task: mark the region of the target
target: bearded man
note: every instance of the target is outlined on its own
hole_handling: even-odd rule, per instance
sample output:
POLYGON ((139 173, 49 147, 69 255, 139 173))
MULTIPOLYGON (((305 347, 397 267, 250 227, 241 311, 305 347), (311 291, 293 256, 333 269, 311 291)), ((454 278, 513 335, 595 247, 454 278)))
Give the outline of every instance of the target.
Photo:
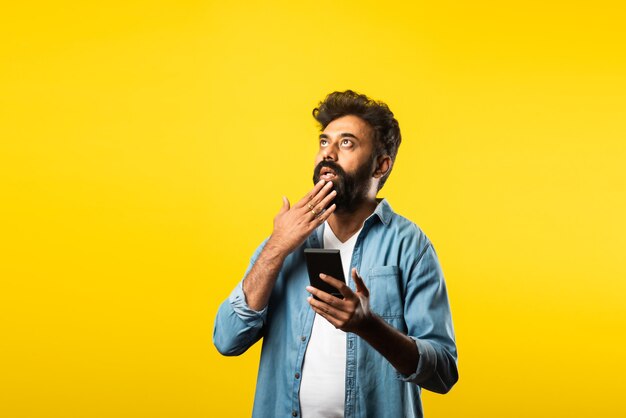
POLYGON ((401 140, 399 125, 387 105, 350 90, 332 93, 312 112, 321 127, 313 177, 314 188, 292 207, 286 197, 275 220, 272 234, 255 252, 243 279, 219 308, 214 327, 214 345, 223 355, 239 355, 263 337, 263 342, 253 412, 253 417, 422 417, 421 388, 440 393, 447 393, 458 379, 456 346, 445 282, 436 254, 430 241, 414 223, 393 212, 387 201, 376 197, 390 174, 401 140), (346 281, 322 274, 321 279, 339 290, 343 297, 337 297, 309 285, 304 253, 305 248, 339 249, 346 281))

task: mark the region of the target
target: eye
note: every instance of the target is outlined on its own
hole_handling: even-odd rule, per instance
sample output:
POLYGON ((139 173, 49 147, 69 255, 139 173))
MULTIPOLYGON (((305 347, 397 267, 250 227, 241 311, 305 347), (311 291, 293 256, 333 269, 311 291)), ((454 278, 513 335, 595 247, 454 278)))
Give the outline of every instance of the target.
POLYGON ((324 146, 328 145, 328 141, 325 139, 320 139, 320 143, 319 141, 320 146, 324 147, 324 146))
POLYGON ((343 138, 341 142, 341 146, 345 148, 349 148, 353 146, 353 142, 351 140, 343 138))

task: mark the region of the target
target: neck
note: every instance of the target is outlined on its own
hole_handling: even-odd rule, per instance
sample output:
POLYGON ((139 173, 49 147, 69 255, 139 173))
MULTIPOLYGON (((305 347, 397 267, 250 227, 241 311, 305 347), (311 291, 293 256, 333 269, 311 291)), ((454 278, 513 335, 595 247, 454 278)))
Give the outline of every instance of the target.
POLYGON ((354 235, 362 227, 364 222, 374 211, 378 203, 375 198, 368 198, 352 212, 342 211, 336 211, 328 218, 328 222, 335 236, 342 242, 344 242, 354 235))

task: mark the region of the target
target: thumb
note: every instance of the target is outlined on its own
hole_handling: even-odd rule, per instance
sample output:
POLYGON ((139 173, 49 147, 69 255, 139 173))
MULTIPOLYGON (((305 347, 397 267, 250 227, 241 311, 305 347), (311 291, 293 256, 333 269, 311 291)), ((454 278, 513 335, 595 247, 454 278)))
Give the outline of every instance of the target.
POLYGON ((285 196, 282 197, 283 203, 283 204, 280 210, 280 214, 281 213, 287 212, 290 208, 290 203, 287 197, 285 196))
POLYGON ((357 293, 361 293, 367 297, 369 297, 369 291, 368 289, 364 283, 362 278, 357 272, 356 268, 352 268, 352 277, 354 282, 356 286, 357 293))

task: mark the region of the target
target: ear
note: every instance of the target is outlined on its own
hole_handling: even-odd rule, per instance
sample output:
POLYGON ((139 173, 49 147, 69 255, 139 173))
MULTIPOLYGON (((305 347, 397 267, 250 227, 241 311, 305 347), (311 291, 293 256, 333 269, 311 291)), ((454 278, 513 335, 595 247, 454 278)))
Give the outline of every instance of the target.
POLYGON ((392 164, 392 162, 391 158, 387 155, 382 155, 377 158, 376 168, 373 177, 376 178, 380 178, 384 176, 391 168, 392 164))

